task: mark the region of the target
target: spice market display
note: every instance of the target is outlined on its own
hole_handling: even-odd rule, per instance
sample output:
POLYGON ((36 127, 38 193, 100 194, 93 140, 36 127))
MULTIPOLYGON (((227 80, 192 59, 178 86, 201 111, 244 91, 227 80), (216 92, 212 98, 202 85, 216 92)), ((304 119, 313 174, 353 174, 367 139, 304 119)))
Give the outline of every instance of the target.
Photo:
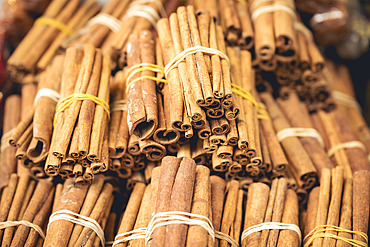
POLYGON ((278 0, 210 0, 197 1, 151 0, 62 0, 6 1, 1 2, 0 29, 1 145, 0 160, 0 246, 57 246, 174 247, 323 246, 368 246, 370 206, 370 137, 368 103, 361 76, 369 78, 366 69, 354 77, 360 70, 352 65, 368 56, 367 48, 355 43, 354 35, 364 42, 370 35, 364 31, 369 23, 358 1, 278 0))

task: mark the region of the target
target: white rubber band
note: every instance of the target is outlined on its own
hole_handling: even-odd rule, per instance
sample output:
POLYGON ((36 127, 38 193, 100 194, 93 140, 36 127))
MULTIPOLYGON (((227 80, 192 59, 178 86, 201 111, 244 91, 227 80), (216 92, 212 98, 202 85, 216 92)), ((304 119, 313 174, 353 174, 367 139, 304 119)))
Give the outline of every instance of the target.
POLYGON ((349 141, 351 142, 347 142, 336 145, 332 147, 328 150, 327 154, 329 157, 333 156, 335 152, 341 149, 358 148, 362 149, 366 154, 367 152, 367 150, 365 146, 362 142, 358 141, 349 141))
POLYGON ((100 24, 105 26, 109 28, 112 31, 116 33, 117 32, 120 30, 122 24, 120 20, 113 16, 105 13, 101 13, 89 20, 86 26, 86 29, 88 29, 94 25, 96 24, 100 24))
POLYGON ((45 235, 41 227, 28 221, 22 220, 20 221, 12 221, 0 222, 0 229, 4 229, 8 227, 13 227, 17 226, 22 225, 32 228, 39 233, 40 237, 43 237, 41 238, 45 239, 45 235))
POLYGON ((178 64, 184 60, 188 55, 194 54, 198 52, 202 52, 206 54, 215 55, 217 55, 226 60, 230 63, 228 56, 220 51, 216 49, 206 47, 202 46, 196 46, 188 48, 187 48, 177 55, 165 66, 164 71, 166 78, 171 70, 178 66, 178 64))
POLYGON ((49 221, 47 229, 48 227, 49 229, 50 224, 55 221, 60 220, 66 220, 71 222, 77 224, 87 227, 91 229, 96 233, 100 240, 101 245, 105 247, 105 241, 104 232, 101 227, 97 221, 89 217, 81 215, 69 210, 63 209, 64 210, 59 210, 55 212, 51 215, 49 221))
POLYGON ((296 13, 293 9, 293 8, 284 4, 280 3, 276 3, 274 4, 257 8, 253 13, 252 12, 251 18, 253 21, 258 18, 261 14, 267 13, 274 12, 279 10, 287 12, 293 19, 296 19, 296 13))
POLYGON ((161 212, 154 215, 146 228, 140 228, 133 230, 129 232, 123 233, 116 235, 113 245, 114 246, 117 244, 125 242, 136 239, 145 239, 145 246, 148 246, 152 235, 155 229, 159 227, 173 224, 177 224, 196 225, 201 227, 205 229, 213 239, 217 238, 225 240, 229 242, 232 246, 237 247, 239 246, 238 242, 233 239, 227 234, 215 231, 213 226, 211 222, 207 217, 200 215, 189 213, 177 211, 170 211, 166 212, 161 212), (188 217, 200 218, 198 219, 193 219, 188 217))
POLYGON ((135 16, 138 17, 142 17, 148 20, 156 30, 156 24, 160 17, 157 12, 153 7, 146 5, 145 5, 133 4, 126 13, 124 19, 124 21, 129 19, 130 18, 135 16))
POLYGON ((294 25, 295 29, 301 32, 308 38, 313 39, 313 37, 312 33, 303 23, 299 22, 294 22, 294 25))
POLYGON ((343 12, 337 9, 330 11, 321 13, 317 13, 312 16, 311 21, 316 22, 314 23, 319 23, 319 24, 326 21, 333 19, 340 19, 344 17, 344 16, 343 12))
POLYGON ((47 97, 51 99, 56 102, 58 102, 60 98, 60 94, 57 92, 51 89, 47 88, 43 88, 41 89, 40 89, 35 97, 34 101, 34 105, 36 104, 38 100, 42 97, 47 97))
POLYGON ((127 101, 125 100, 117 100, 119 101, 115 101, 111 104, 110 109, 111 112, 116 111, 127 111, 128 107, 127 109, 127 101))
POLYGON ((324 142, 321 136, 317 130, 312 128, 295 128, 291 127, 293 128, 286 128, 280 131, 276 134, 277 138, 279 141, 280 142, 286 138, 291 137, 309 137, 316 138, 322 147, 326 147, 325 146, 324 142))
POLYGON ((258 6, 264 3, 271 2, 273 2, 273 0, 257 0, 255 1, 251 4, 249 10, 250 8, 250 13, 253 13, 258 6))
POLYGON ((15 130, 15 128, 12 129, 8 131, 9 132, 4 133, 1 139, 1 152, 4 152, 5 149, 10 146, 9 141, 9 139, 15 130))
POLYGON ((251 234, 264 230, 268 230, 272 229, 279 230, 290 230, 295 231, 298 235, 299 239, 299 243, 301 243, 302 237, 300 229, 297 225, 293 224, 284 223, 280 222, 263 222, 265 223, 258 224, 250 227, 246 229, 242 232, 241 238, 241 242, 251 234))
POLYGON ((356 100, 356 99, 349 95, 339 91, 335 91, 331 92, 332 97, 337 101, 337 103, 345 106, 354 108, 359 110, 360 112, 361 110, 361 108, 359 104, 356 100))
POLYGON ((167 17, 167 15, 164 7, 161 1, 159 0, 136 0, 130 5, 135 5, 137 4, 141 5, 145 4, 152 3, 156 4, 159 12, 162 18, 163 17, 167 17))

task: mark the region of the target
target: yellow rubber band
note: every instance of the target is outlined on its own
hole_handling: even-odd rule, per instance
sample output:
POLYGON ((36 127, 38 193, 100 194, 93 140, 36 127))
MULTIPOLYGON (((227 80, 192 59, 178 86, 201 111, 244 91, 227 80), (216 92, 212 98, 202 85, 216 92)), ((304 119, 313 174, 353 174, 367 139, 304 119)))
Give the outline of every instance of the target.
POLYGON ((264 104, 262 103, 258 103, 251 93, 239 86, 233 83, 231 83, 232 88, 232 92, 233 92, 239 95, 245 99, 251 101, 255 108, 256 106, 257 110, 257 117, 260 119, 266 119, 264 120, 270 119, 269 115, 264 104))
POLYGON ((72 30, 67 26, 63 23, 54 19, 47 17, 39 17, 35 22, 36 26, 38 24, 44 24, 58 29, 62 32, 66 33, 67 35, 71 35, 73 34, 73 30, 72 30))
POLYGON ((164 68, 158 65, 147 63, 143 63, 132 66, 127 72, 128 75, 129 73, 129 75, 126 80, 126 91, 127 93, 132 84, 142 79, 150 79, 158 82, 167 83, 167 80, 151 76, 140 76, 140 77, 133 80, 130 79, 136 74, 140 72, 148 70, 156 73, 160 73, 164 74, 164 68))
POLYGON ((233 83, 231 83, 232 88, 232 92, 233 92, 239 95, 245 99, 246 99, 252 102, 255 107, 258 107, 258 103, 257 102, 251 93, 239 86, 233 83))
POLYGON ((95 96, 88 94, 79 93, 75 93, 70 95, 59 101, 56 107, 56 110, 54 120, 54 127, 55 125, 58 117, 60 113, 61 113, 69 107, 73 102, 77 101, 90 100, 99 105, 103 107, 103 108, 106 112, 108 116, 109 119, 110 117, 110 109, 108 104, 103 100, 95 96))
POLYGON ((354 231, 339 227, 332 225, 323 225, 315 227, 304 239, 304 243, 305 241, 304 247, 309 247, 316 238, 321 238, 328 237, 333 238, 337 240, 340 240, 357 247, 368 247, 368 238, 367 234, 358 231, 354 231), (365 242, 357 240, 341 237, 337 235, 329 233, 326 233, 326 231, 330 231, 343 232, 351 234, 356 234, 364 238, 365 242), (319 229, 319 228, 323 228, 324 229, 319 229))
POLYGON ((257 115, 258 119, 270 120, 268 119, 270 119, 269 114, 267 110, 265 105, 261 102, 258 103, 257 115))

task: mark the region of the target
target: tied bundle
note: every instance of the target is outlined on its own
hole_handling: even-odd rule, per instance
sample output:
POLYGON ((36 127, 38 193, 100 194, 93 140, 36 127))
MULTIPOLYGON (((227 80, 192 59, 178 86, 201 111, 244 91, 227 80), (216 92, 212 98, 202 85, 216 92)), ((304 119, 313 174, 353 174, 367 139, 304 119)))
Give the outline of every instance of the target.
POLYGON ((54 0, 47 8, 42 16, 36 20, 30 31, 21 42, 8 61, 9 69, 10 73, 15 80, 18 80, 28 73, 33 73, 39 70, 44 70, 51 61, 60 45, 62 41, 71 35, 77 30, 84 26, 87 21, 98 12, 100 8, 95 1, 92 0, 83 2, 79 0, 65 1, 66 0, 60 1, 54 0))
POLYGON ((265 184, 259 182, 249 185, 248 190, 248 196, 245 210, 244 229, 241 238, 241 246, 300 246, 301 238, 301 233, 298 226, 299 217, 298 198, 296 193, 292 190, 288 188, 286 178, 274 179, 270 188, 265 184))
MULTIPOLYGON (((172 129, 180 132, 180 142, 197 135, 200 140, 193 142, 192 147, 194 153, 193 158, 203 165, 207 156, 212 156, 213 170, 223 172, 230 170, 235 174, 241 171, 241 164, 232 165, 232 158, 234 154, 234 145, 236 150, 238 161, 243 159, 243 165, 249 164, 249 159, 255 156, 261 156, 258 140, 260 131, 254 126, 258 125, 256 104, 241 105, 245 98, 249 98, 254 101, 251 90, 254 88, 250 54, 244 50, 241 55, 234 55, 229 53, 226 47, 221 26, 217 25, 207 12, 201 12, 196 15, 192 6, 178 8, 177 13, 173 13, 169 19, 161 19, 158 23, 158 32, 163 54, 163 61, 166 65, 164 71, 167 81, 162 91, 165 102, 167 91, 173 95, 169 99, 169 116, 166 116, 166 121, 172 129), (241 74, 238 58, 234 56, 242 56, 242 62, 246 67, 245 73, 241 74), (238 85, 240 77, 243 77, 243 85, 238 85), (249 115, 244 117, 244 113, 249 115)), ((256 167, 261 164, 261 157, 256 157, 256 167)), ((164 104, 165 109, 168 104, 164 104)))
POLYGON ((109 46, 114 35, 120 30, 125 13, 130 1, 109 0, 97 15, 90 19, 88 21, 81 29, 72 36, 65 40, 61 45, 62 48, 74 47, 78 47, 87 44, 91 44, 98 48, 106 49, 105 47, 109 46))
MULTIPOLYGON (((104 54, 110 54, 112 60, 117 62, 117 64, 121 69, 125 62, 125 54, 127 47, 128 39, 131 33, 137 33, 143 30, 157 29, 157 21, 162 17, 166 17, 166 11, 164 6, 169 7, 165 4, 171 1, 163 0, 138 0, 130 1, 124 0, 120 5, 124 12, 122 14, 120 19, 121 25, 113 35, 110 35, 104 43, 102 47, 104 54)), ((172 2, 168 4, 177 6, 178 2, 172 2)))
POLYGON ((336 111, 341 112, 343 116, 347 116, 345 121, 347 121, 349 126, 350 126, 354 133, 351 135, 353 136, 351 141, 356 140, 356 137, 363 143, 366 148, 366 150, 370 150, 370 130, 362 115, 360 106, 356 99, 353 87, 353 83, 350 76, 348 68, 344 65, 335 65, 332 61, 327 61, 327 70, 324 71, 331 91, 331 95, 333 100, 336 105, 337 109, 336 111))
POLYGON ((54 119, 54 129, 49 152, 45 166, 45 171, 47 175, 52 176, 61 175, 64 179, 70 176, 77 176, 77 182, 85 183, 91 182, 95 174, 104 171, 108 169, 109 156, 108 149, 108 123, 110 114, 108 105, 109 99, 110 60, 107 56, 103 56, 100 50, 95 48, 91 45, 86 45, 83 51, 76 48, 71 48, 67 49, 61 84, 61 101, 58 102, 54 119))
MULTIPOLYGON (((320 159, 326 160, 328 161, 324 150, 320 143, 318 143, 317 138, 320 137, 314 129, 310 128, 306 128, 317 134, 314 138, 300 134, 292 133, 288 133, 284 135, 283 131, 292 130, 296 125, 296 123, 291 124, 287 118, 271 94, 263 91, 260 96, 265 105, 272 120, 260 120, 265 121, 264 125, 268 127, 272 125, 275 131, 277 137, 286 155, 287 160, 289 160, 289 171, 293 176, 299 188, 307 191, 317 184, 317 171, 325 167, 329 168, 333 167, 330 161, 327 163, 322 163, 320 159), (312 153, 313 148, 320 150, 316 153, 312 153), (314 139, 313 143, 308 144, 306 143, 312 139, 314 139)), ((286 112, 289 112, 296 107, 298 108, 298 112, 300 112, 299 104, 291 106, 289 105, 290 109, 286 109, 286 112)), ((304 127, 299 122, 297 127, 304 127)), ((304 115, 304 107, 301 115, 304 115)), ((292 117, 290 112, 288 116, 292 117)), ((285 109, 288 104, 286 104, 284 108, 285 109)), ((306 125, 310 125, 308 121, 306 125)))
POLYGON ((108 170, 109 163, 108 142, 108 133, 109 105, 105 102, 109 102, 110 59, 106 56, 103 57, 100 50, 96 49, 91 45, 86 45, 84 49, 72 48, 67 49, 66 54, 56 56, 52 63, 40 77, 39 90, 34 100, 33 108, 29 111, 15 129, 9 139, 9 143, 17 148, 17 157, 23 165, 30 168, 35 177, 55 176, 59 175, 64 179, 70 176, 77 177, 78 183, 90 183, 96 173, 108 170))
POLYGON ((273 87, 278 93, 284 94, 284 88, 287 87, 293 88, 310 103, 314 102, 316 107, 322 107, 326 108, 330 107, 332 102, 329 96, 329 89, 325 78, 323 74, 323 70, 325 62, 319 50, 314 41, 313 35, 308 28, 304 26, 300 20, 293 1, 289 0, 275 0, 263 1, 259 0, 241 1, 222 0, 218 5, 215 0, 196 1, 196 9, 200 12, 209 12, 212 18, 216 19, 222 25, 226 38, 227 43, 232 46, 238 46, 242 49, 248 49, 253 55, 253 66, 256 71, 256 86, 262 88, 266 87, 269 88, 273 87))
POLYGON ((23 167, 29 168, 33 177, 42 178, 46 176, 43 168, 49 151, 53 128, 53 121, 56 105, 59 98, 59 94, 61 82, 61 77, 64 60, 64 55, 57 55, 50 66, 45 71, 41 73, 38 85, 31 83, 24 84, 22 88, 21 109, 21 120, 14 130, 9 139, 9 144, 17 148, 15 157, 20 165, 18 168, 23 167))
POLYGON ((36 244, 42 244, 45 237, 46 223, 51 211, 53 200, 57 194, 51 179, 38 181, 31 179, 30 176, 26 175, 17 176, 17 174, 12 174, 9 179, 7 187, 4 188, 1 195, 0 228, 0 241, 5 246, 36 246, 36 244))
POLYGON ((242 202, 243 194, 239 189, 239 184, 236 180, 230 184, 225 205, 224 217, 222 213, 224 204, 226 182, 217 176, 210 180, 209 169, 203 166, 196 166, 195 162, 189 157, 189 149, 181 146, 178 157, 168 156, 164 158, 160 167, 154 167, 150 185, 146 186, 142 183, 136 183, 120 222, 113 246, 145 246, 149 245, 154 246, 193 246, 197 244, 201 246, 215 245, 220 237, 222 246, 238 246, 238 242, 242 215, 242 202), (236 198, 238 202, 237 206, 232 203, 236 198), (212 217, 217 213, 216 220, 212 217))
POLYGON ((91 185, 85 185, 77 184, 76 178, 68 178, 60 188, 60 194, 55 199, 55 205, 49 220, 44 246, 105 246, 104 230, 107 225, 108 218, 114 199, 113 191, 114 187, 103 175, 98 174, 91 185))
POLYGON ((353 178, 344 178, 344 168, 338 166, 332 170, 326 169, 322 171, 320 186, 313 189, 309 196, 304 227, 305 239, 304 246, 329 246, 333 245, 340 246, 368 246, 368 241, 367 231, 368 231, 370 184, 370 175, 369 171, 358 171, 354 173, 353 178))

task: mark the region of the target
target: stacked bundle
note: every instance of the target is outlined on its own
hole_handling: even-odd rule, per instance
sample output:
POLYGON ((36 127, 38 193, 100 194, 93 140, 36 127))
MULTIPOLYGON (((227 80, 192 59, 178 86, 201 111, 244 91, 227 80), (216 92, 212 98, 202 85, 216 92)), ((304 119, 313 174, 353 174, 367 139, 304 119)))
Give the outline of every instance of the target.
POLYGON ((355 136, 364 144, 367 150, 370 150, 370 130, 362 115, 360 106, 356 100, 350 73, 347 67, 343 65, 336 66, 331 62, 327 62, 327 70, 324 71, 327 78, 328 84, 330 88, 332 97, 339 111, 345 116, 348 123, 353 131, 355 136))
POLYGON ((254 183, 249 186, 247 202, 245 212, 244 230, 241 237, 242 246, 299 246, 301 242, 301 233, 298 224, 299 219, 298 198, 296 194, 293 190, 287 188, 287 182, 285 178, 274 179, 271 186, 271 189, 266 185, 262 183, 254 183))
POLYGON ((54 57, 57 50, 64 39, 73 34, 74 31, 83 27, 89 19, 97 13, 100 8, 95 1, 91 0, 83 2, 79 0, 66 1, 66 0, 61 1, 53 0, 44 13, 43 16, 38 19, 30 31, 18 46, 8 61, 9 71, 15 81, 19 81, 26 73, 34 73, 38 70, 44 70, 54 57))
POLYGON ((228 44, 232 46, 238 45, 240 48, 250 50, 254 57, 253 62, 253 66, 256 70, 256 81, 257 87, 265 87, 269 88, 272 86, 283 94, 284 85, 294 88, 310 102, 324 102, 323 107, 328 107, 331 102, 328 96, 328 90, 326 81, 322 74, 324 66, 324 60, 318 48, 315 44, 312 34, 301 22, 295 9, 294 2, 290 0, 275 0, 263 1, 259 0, 241 1, 235 1, 223 0, 217 5, 215 0, 197 1, 197 10, 202 13, 209 10, 210 15, 222 24, 228 44))
POLYGON ((39 86, 40 90, 36 97, 34 107, 16 127, 9 140, 10 144, 18 148, 17 152, 24 151, 18 158, 22 160, 24 165, 28 167, 44 167, 46 175, 55 176, 59 174, 65 179, 70 176, 77 176, 80 183, 91 182, 95 173, 108 170, 108 126, 109 108, 107 104, 109 95, 110 59, 102 56, 100 51, 89 45, 86 45, 84 51, 74 48, 69 48, 65 56, 57 56, 50 67, 42 75, 39 86), (59 96, 59 87, 61 92, 59 96))
MULTIPOLYGON (((122 217, 113 246, 122 246, 129 241, 129 245, 140 246, 149 243, 153 246, 169 245, 174 246, 193 246, 195 243, 200 246, 237 246, 241 235, 243 211, 244 191, 240 188, 241 184, 235 180, 228 182, 217 176, 209 176, 209 169, 202 166, 196 166, 194 161, 186 157, 180 158, 168 156, 163 159, 161 167, 154 168, 151 184, 146 187, 141 183, 136 184, 122 217)), ((288 190, 289 198, 288 213, 284 213, 283 222, 298 224, 298 201, 295 192, 288 190), (292 209, 296 214, 291 213, 292 209), (293 221, 296 217, 297 222, 293 221)), ((258 200, 261 193, 252 189, 261 185, 267 188, 267 195, 269 190, 267 185, 261 183, 251 184, 248 194, 249 201, 258 200)), ((285 182, 285 190, 281 187, 278 194, 279 200, 282 195, 284 201, 287 185, 286 180, 282 179, 281 183, 285 182)), ((274 194, 277 190, 278 180, 273 181, 274 194)), ((250 215, 255 214, 256 208, 250 208, 250 215)), ((270 207, 274 206, 273 201, 270 207)), ((286 234, 289 236, 294 234, 286 234)))
POLYGON ((355 172, 352 179, 344 176, 344 169, 339 166, 332 170, 324 169, 321 176, 320 186, 313 189, 309 196, 304 228, 305 237, 306 241, 305 246, 330 246, 328 245, 345 246, 351 245, 358 246, 367 246, 367 237, 370 202, 369 203, 370 193, 370 171, 359 171, 355 172))
POLYGON ((104 230, 107 224, 108 218, 114 199, 113 192, 114 188, 112 184, 106 181, 106 178, 102 175, 97 175, 93 182, 90 186, 77 184, 75 179, 70 178, 66 180, 59 196, 55 198, 53 212, 50 216, 44 246, 105 246, 104 230))
POLYGON ((1 198, 0 225, 0 242, 5 246, 35 246, 37 242, 42 241, 45 236, 43 232, 46 227, 45 223, 47 222, 54 197, 58 194, 53 192, 56 191, 51 180, 44 180, 37 182, 35 180, 31 180, 28 175, 22 175, 18 177, 16 174, 12 174, 9 179, 8 186, 3 190, 1 198))
POLYGON ((45 173, 43 167, 49 151, 52 132, 55 107, 59 98, 59 93, 64 59, 64 55, 58 55, 53 61, 52 65, 48 67, 46 71, 40 75, 40 80, 38 86, 39 91, 36 95, 37 86, 32 83, 24 84, 22 88, 22 114, 21 121, 15 128, 9 140, 11 145, 17 147, 15 156, 20 164, 30 169, 33 176, 36 177, 45 177, 45 173))

